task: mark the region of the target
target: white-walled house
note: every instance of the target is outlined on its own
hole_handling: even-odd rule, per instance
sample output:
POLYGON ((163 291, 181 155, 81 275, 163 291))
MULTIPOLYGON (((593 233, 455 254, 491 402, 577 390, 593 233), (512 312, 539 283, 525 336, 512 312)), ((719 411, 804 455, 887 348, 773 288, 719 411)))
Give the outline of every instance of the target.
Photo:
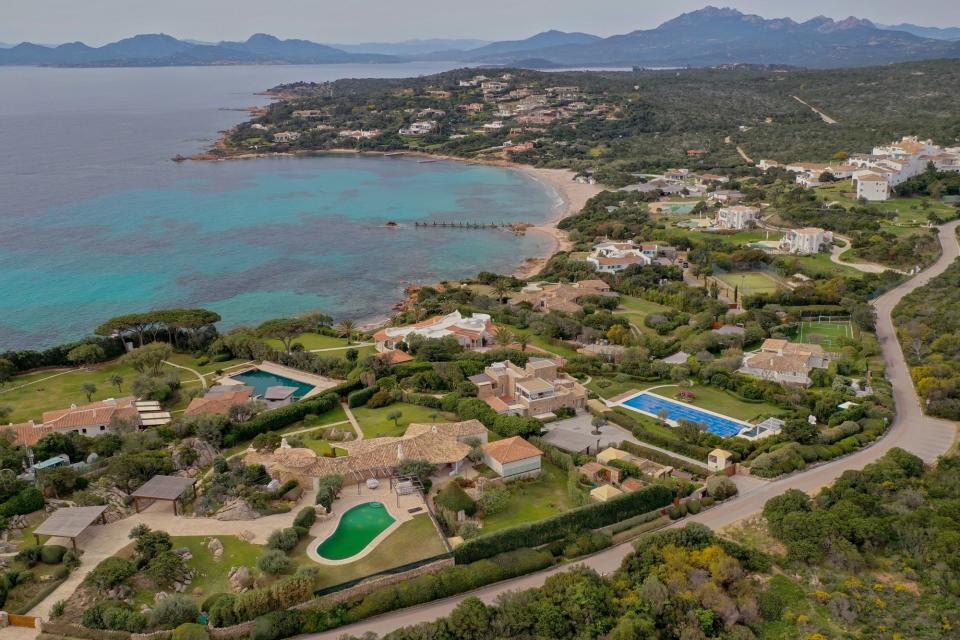
POLYGON ((538 475, 541 470, 541 463, 542 451, 518 435, 510 438, 487 443, 482 445, 484 463, 504 479, 511 480, 538 475))
POLYGON ((856 173, 854 179, 854 184, 857 198, 869 201, 884 201, 888 199, 890 194, 890 185, 887 178, 883 176, 868 170, 856 173))
POLYGON ((779 246, 780 250, 788 253, 804 255, 814 254, 820 251, 822 246, 830 244, 833 240, 833 233, 820 228, 811 227, 806 228, 788 230, 781 240, 779 246))
POLYGON ((594 266, 595 270, 602 273, 615 273, 624 270, 633 265, 646 266, 652 264, 652 258, 644 252, 642 247, 637 246, 630 242, 604 242, 594 246, 592 253, 587 257, 586 261, 594 266))
POLYGON ((490 314, 475 313, 469 317, 465 317, 457 310, 445 316, 437 316, 415 324, 395 327, 387 327, 377 332, 374 337, 378 351, 382 352, 395 349, 397 344, 404 341, 413 334, 429 339, 436 339, 454 336, 461 345, 469 349, 483 348, 493 338, 494 328, 490 314))
POLYGON ((728 229, 741 230, 749 227, 756 223, 760 213, 760 208, 741 205, 719 208, 716 220, 717 226, 724 229, 728 229))

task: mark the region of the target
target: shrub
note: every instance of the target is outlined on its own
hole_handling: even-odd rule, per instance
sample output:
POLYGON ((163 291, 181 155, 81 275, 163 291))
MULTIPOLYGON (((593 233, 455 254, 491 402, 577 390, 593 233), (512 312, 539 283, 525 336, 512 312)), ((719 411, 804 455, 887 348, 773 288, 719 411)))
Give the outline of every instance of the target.
POLYGON ((510 498, 510 494, 509 490, 503 487, 493 486, 484 490, 479 500, 479 504, 485 515, 490 516, 501 512, 507 507, 510 498))
POLYGON ((101 591, 104 591, 118 585, 136 573, 136 565, 129 559, 114 556, 107 558, 102 561, 85 577, 84 582, 89 585, 101 591))
POLYGON ((0 516, 5 517, 30 514, 44 507, 44 499, 42 493, 35 487, 31 485, 22 489, 13 496, 0 505, 0 516))
POLYGON ((726 476, 711 476, 707 481, 706 486, 707 492, 711 497, 721 501, 733 496, 737 494, 738 490, 736 484, 726 476))
POLYGON ((216 627, 223 627, 235 625, 240 621, 235 611, 235 606, 238 599, 237 595, 230 593, 222 593, 218 599, 211 605, 208 611, 210 624, 216 627))
POLYGON ((269 537, 266 545, 267 549, 272 549, 279 550, 283 552, 288 552, 295 548, 299 541, 300 537, 295 529, 291 527, 281 530, 275 530, 269 537))
POLYGON ((218 592, 210 595, 204 599, 201 605, 201 610, 205 612, 209 612, 217 602, 230 594, 222 592, 218 592))
POLYGON ((376 384, 353 392, 348 395, 347 403, 350 408, 356 408, 365 406, 370 398, 380 390, 376 384))
POLYGON ((436 504, 454 513, 461 511, 465 512, 467 516, 472 516, 476 511, 477 506, 475 502, 463 489, 457 482, 450 482, 439 491, 435 499, 436 504))
POLYGON ((701 506, 705 508, 713 506, 715 503, 715 498, 708 496, 704 496, 701 501, 701 506))
POLYGON ((67 551, 66 547, 59 545, 45 545, 40 548, 40 559, 43 563, 52 565, 61 563, 67 551))
POLYGON ((293 526, 308 529, 313 525, 316 519, 316 512, 314 508, 310 507, 305 507, 299 511, 293 522, 293 526))
POLYGON ((289 559, 284 552, 278 549, 269 549, 262 554, 257 561, 257 566, 265 573, 271 575, 278 575, 284 573, 288 570, 290 563, 289 559))
POLYGON ((185 623, 197 621, 199 611, 196 602, 192 597, 181 594, 174 594, 157 602, 151 613, 151 621, 154 626, 175 627, 185 623))
POLYGON ((58 600, 51 605, 50 616, 52 618, 57 618, 63 615, 66 607, 66 601, 62 600, 58 600))
POLYGON ((22 562, 29 567, 32 567, 37 564, 40 560, 42 550, 42 546, 32 545, 23 549, 15 555, 14 559, 22 562))
POLYGON ((343 476, 335 474, 320 477, 317 482, 318 488, 315 503, 323 506, 329 511, 343 484, 343 476))
POLYGON ((701 504, 700 500, 694 498, 687 501, 686 505, 688 513, 693 514, 698 514, 701 510, 701 504))
POLYGON ((84 627, 95 629, 127 631, 133 633, 143 631, 147 626, 147 621, 144 615, 132 609, 128 604, 111 601, 98 603, 84 610, 81 621, 84 627))
POLYGON ((281 610, 275 611, 256 619, 249 635, 249 640, 276 640, 298 634, 302 625, 302 615, 297 611, 281 610))
POLYGON ((366 404, 366 407, 371 408, 379 408, 387 406, 394 402, 393 395, 386 389, 378 391, 370 397, 366 404))
POLYGON ((204 626, 196 623, 184 623, 174 629, 171 640, 209 640, 209 634, 204 626))
POLYGON ((459 565, 500 553, 524 547, 537 546, 561 539, 572 532, 598 528, 666 506, 674 499, 673 491, 663 485, 651 485, 640 490, 622 495, 606 502, 583 506, 537 522, 520 525, 484 535, 464 543, 455 550, 454 555, 459 565))

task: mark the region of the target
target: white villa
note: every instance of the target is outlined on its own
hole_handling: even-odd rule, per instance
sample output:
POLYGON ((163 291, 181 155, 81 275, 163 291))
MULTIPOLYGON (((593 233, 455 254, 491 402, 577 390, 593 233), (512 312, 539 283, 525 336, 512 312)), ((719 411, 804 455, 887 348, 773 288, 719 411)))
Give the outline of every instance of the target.
POLYGON ((652 258, 644 252, 642 247, 639 247, 631 242, 604 242, 596 245, 586 260, 593 265, 596 271, 604 273, 612 273, 622 271, 635 264, 644 266, 652 264, 652 258))
POLYGON ((719 209, 716 220, 716 225, 723 229, 742 230, 755 225, 760 213, 759 208, 740 205, 736 205, 719 209))
POLYGON ((418 137, 427 135, 436 129, 436 122, 427 120, 413 122, 408 126, 399 129, 399 135, 418 137))
POLYGON ((830 361, 829 354, 819 345, 800 343, 791 343, 783 339, 766 339, 758 351, 745 355, 739 372, 748 375, 766 380, 771 380, 781 383, 793 383, 806 386, 810 384, 809 372, 815 368, 828 368, 830 361))
POLYGON ((292 131, 285 132, 278 132, 273 134, 272 138, 274 142, 282 143, 286 143, 293 142, 299 139, 302 135, 298 132, 292 131))
POLYGON ((469 349, 476 349, 484 346, 493 338, 494 328, 490 315, 486 314, 476 313, 469 317, 465 317, 457 310, 445 316, 437 316, 415 324, 381 329, 374 336, 377 350, 383 352, 395 349, 397 344, 406 340, 408 336, 414 334, 430 339, 438 339, 453 335, 461 345, 469 349))
POLYGON ((798 229, 789 230, 780 241, 779 247, 781 251, 794 254, 806 255, 818 253, 822 246, 830 244, 833 240, 833 233, 820 228, 811 227, 798 229))

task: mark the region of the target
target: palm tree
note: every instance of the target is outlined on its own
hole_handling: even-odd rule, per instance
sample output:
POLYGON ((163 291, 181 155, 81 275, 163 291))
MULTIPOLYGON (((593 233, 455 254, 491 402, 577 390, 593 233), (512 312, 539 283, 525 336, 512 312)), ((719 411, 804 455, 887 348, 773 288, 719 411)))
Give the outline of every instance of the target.
POLYGON ((509 290, 509 284, 506 280, 502 279, 498 279, 493 283, 492 287, 492 291, 497 295, 497 299, 499 303, 503 302, 504 297, 509 290))
POLYGON ((118 392, 122 391, 122 385, 124 381, 123 377, 119 375, 115 374, 108 378, 108 382, 112 385, 117 387, 118 392))
POLYGON ((516 341, 519 345, 521 352, 525 352, 530 343, 531 339, 529 334, 521 334, 517 337, 516 341))
POLYGON ((338 334, 342 337, 346 337, 348 344, 352 344, 353 337, 356 331, 356 323, 353 321, 348 319, 340 322, 337 328, 338 334))
POLYGON ((514 335, 511 330, 503 326, 499 326, 495 328, 494 337, 495 341, 501 346, 506 347, 514 341, 514 335))

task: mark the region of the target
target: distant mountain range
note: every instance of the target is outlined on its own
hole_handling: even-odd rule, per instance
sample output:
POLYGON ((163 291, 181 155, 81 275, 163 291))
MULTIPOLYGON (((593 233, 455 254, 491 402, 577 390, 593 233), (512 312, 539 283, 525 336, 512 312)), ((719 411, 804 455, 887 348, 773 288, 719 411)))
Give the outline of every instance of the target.
POLYGON ((897 25, 877 25, 878 28, 897 31, 904 31, 922 37, 927 38, 947 40, 960 40, 960 27, 955 27, 943 28, 922 26, 906 23, 902 23, 897 25))
POLYGON ((78 42, 51 47, 27 43, 0 49, 0 65, 121 66, 146 66, 263 64, 387 63, 415 60, 448 60, 480 65, 505 65, 543 68, 643 66, 650 67, 699 66, 745 63, 827 68, 872 65, 935 58, 960 58, 960 28, 934 28, 905 24, 883 29, 868 20, 851 17, 838 21, 821 16, 801 23, 788 18, 768 19, 731 9, 710 6, 670 20, 653 29, 636 31, 604 38, 586 33, 546 31, 523 40, 493 42, 449 39, 417 40, 395 43, 367 43, 347 45, 325 45, 303 40, 281 40, 271 35, 257 34, 242 42, 208 43, 180 40, 164 34, 140 35, 97 48, 78 42))

